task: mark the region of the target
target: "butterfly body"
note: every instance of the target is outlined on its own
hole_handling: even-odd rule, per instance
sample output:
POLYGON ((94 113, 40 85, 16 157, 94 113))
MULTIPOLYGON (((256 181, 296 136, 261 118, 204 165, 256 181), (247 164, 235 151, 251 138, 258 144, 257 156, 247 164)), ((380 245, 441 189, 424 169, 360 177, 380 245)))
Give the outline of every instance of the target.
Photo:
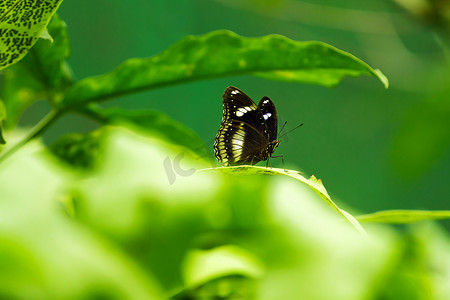
POLYGON ((275 106, 271 100, 267 97, 263 97, 257 106, 245 93, 234 87, 228 87, 223 94, 223 117, 219 131, 215 139, 214 149, 216 158, 226 166, 231 165, 255 164, 260 161, 264 161, 270 158, 280 142, 277 138, 277 134, 278 120, 275 106))

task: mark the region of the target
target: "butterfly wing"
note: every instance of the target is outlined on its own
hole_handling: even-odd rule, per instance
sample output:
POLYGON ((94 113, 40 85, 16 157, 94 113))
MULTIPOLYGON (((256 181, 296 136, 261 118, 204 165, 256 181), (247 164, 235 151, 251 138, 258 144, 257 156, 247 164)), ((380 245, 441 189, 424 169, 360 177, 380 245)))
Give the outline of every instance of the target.
POLYGON ((255 164, 261 160, 261 149, 264 149, 268 146, 262 147, 261 144, 261 137, 259 132, 255 131, 253 127, 244 122, 235 120, 231 120, 229 123, 222 123, 217 136, 214 147, 216 158, 225 165, 255 164))
POLYGON ((263 97, 259 103, 257 109, 261 111, 266 127, 267 132, 268 130, 269 142, 273 141, 277 139, 278 121, 277 112, 274 104, 271 100, 271 99, 267 97, 263 97))
POLYGON ((258 107, 245 93, 234 87, 228 87, 223 94, 223 117, 221 126, 216 137, 214 147, 216 158, 225 165, 254 164, 261 160, 259 157, 262 149, 265 149, 269 143, 269 134, 262 114, 258 107))

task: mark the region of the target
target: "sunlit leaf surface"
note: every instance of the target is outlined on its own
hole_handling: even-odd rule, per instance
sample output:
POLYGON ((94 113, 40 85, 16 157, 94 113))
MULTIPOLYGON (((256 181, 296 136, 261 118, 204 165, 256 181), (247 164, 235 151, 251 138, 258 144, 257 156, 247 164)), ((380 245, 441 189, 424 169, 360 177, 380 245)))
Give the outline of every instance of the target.
POLYGON ((329 206, 335 210, 345 218, 355 229, 364 234, 364 230, 355 218, 350 214, 339 208, 331 199, 322 183, 322 180, 318 179, 313 175, 308 179, 302 176, 299 172, 292 170, 286 170, 275 168, 268 168, 253 166, 235 166, 233 167, 229 167, 210 169, 216 171, 225 173, 246 174, 255 174, 253 175, 261 174, 284 175, 295 179, 305 184, 318 194, 329 206))

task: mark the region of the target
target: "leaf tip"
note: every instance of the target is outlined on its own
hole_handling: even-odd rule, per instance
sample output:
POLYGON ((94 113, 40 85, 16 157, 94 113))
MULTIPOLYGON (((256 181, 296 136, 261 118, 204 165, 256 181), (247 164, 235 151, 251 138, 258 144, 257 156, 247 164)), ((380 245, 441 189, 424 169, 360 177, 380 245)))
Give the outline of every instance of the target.
POLYGON ((46 26, 41 33, 39 37, 39 38, 50 41, 52 44, 54 41, 47 28, 46 26))
POLYGON ((389 87, 389 81, 387 77, 382 73, 380 69, 375 69, 374 71, 376 75, 380 80, 383 84, 386 89, 389 87))

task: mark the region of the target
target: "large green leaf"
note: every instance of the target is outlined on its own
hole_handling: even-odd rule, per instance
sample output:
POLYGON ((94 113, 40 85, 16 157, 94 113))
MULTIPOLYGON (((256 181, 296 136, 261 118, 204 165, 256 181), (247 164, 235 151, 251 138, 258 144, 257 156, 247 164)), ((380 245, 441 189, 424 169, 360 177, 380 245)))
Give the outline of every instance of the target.
POLYGON ((22 59, 36 42, 43 33, 53 14, 55 13, 62 1, 63 0, 49 0, 45 1, 35 0, 10 0, 0 2, 0 70, 5 68, 10 65, 15 63, 22 59))
POLYGON ((69 57, 70 53, 70 47, 65 23, 55 14, 48 26, 48 30, 53 37, 52 41, 45 39, 39 40, 26 57, 18 63, 11 66, 3 71, 1 96, 4 100, 8 115, 7 127, 12 127, 16 124, 19 117, 25 108, 35 101, 40 100, 48 100, 54 102, 61 98, 64 91, 72 82, 70 70, 66 63, 65 59, 69 57))
POLYGON ((216 171, 223 173, 246 174, 252 174, 256 175, 259 174, 282 175, 286 176, 291 177, 305 184, 315 192, 332 208, 336 211, 343 217, 358 231, 363 234, 365 234, 365 231, 359 223, 352 215, 340 208, 332 201, 320 179, 318 179, 313 175, 308 179, 302 176, 298 171, 290 170, 286 170, 275 168, 268 168, 253 166, 235 166, 231 167, 227 167, 208 169, 202 170, 207 172, 216 171))
POLYGON ((450 211, 446 210, 437 211, 423 210, 386 210, 368 214, 357 216, 357 220, 361 222, 371 222, 384 223, 401 224, 412 223, 425 220, 429 220, 450 219, 450 211))
POLYGON ((377 77, 387 87, 387 81, 380 71, 373 69, 365 63, 348 53, 321 42, 303 42, 295 41, 279 35, 270 35, 258 38, 246 38, 229 31, 215 31, 202 36, 188 36, 176 43, 160 54, 150 58, 135 58, 128 60, 109 73, 84 79, 74 85, 69 91, 62 104, 63 107, 81 104, 92 101, 97 101, 144 89, 149 89, 188 81, 235 75, 254 74, 280 80, 333 86, 337 84, 346 76, 352 76, 367 75, 377 77))

